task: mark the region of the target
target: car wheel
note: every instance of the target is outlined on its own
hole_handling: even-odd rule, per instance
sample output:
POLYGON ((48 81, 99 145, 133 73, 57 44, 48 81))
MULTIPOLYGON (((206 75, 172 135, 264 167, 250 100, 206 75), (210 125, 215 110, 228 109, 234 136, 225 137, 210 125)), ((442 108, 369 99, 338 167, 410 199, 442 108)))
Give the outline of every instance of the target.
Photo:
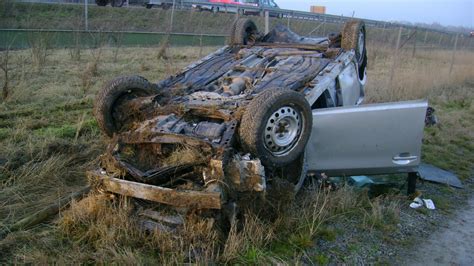
POLYGON ((106 6, 108 4, 108 0, 97 0, 95 1, 98 6, 106 6))
POLYGON ((146 9, 151 9, 153 6, 153 4, 147 4, 145 5, 146 9))
POLYGON ((364 59, 366 56, 366 32, 365 23, 361 20, 353 20, 345 23, 342 32, 341 46, 344 50, 348 51, 354 49, 356 54, 356 59, 360 67, 363 63, 364 59))
POLYGON ((258 35, 258 30, 256 24, 252 20, 244 18, 240 18, 235 21, 230 34, 231 38, 230 43, 232 45, 249 45, 253 44, 257 41, 258 35))
POLYGON ((311 134, 312 122, 312 118, 310 105, 302 94, 291 90, 277 88, 275 89, 268 89, 262 92, 249 103, 242 118, 239 130, 239 136, 243 150, 259 158, 264 166, 269 167, 278 167, 287 165, 297 159, 303 152, 311 134))
POLYGON ((115 7, 122 7, 124 5, 125 1, 126 0, 112 0, 111 3, 112 6, 115 7))
POLYGON ((94 114, 100 128, 107 136, 112 137, 114 133, 118 133, 122 130, 124 121, 121 121, 120 117, 117 113, 118 108, 127 101, 140 97, 152 96, 156 91, 150 82, 144 78, 139 76, 128 76, 126 77, 117 77, 106 84, 99 92, 96 97, 94 107, 94 114))

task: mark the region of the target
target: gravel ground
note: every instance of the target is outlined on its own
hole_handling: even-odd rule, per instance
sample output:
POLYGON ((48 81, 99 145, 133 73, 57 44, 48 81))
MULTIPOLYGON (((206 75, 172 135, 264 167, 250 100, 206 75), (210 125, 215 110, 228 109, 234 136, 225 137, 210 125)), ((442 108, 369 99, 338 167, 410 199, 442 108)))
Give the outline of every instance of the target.
POLYGON ((418 184, 417 188, 426 199, 433 199, 437 209, 433 210, 424 209, 414 210, 409 207, 410 201, 404 199, 400 212, 400 221, 393 230, 371 230, 360 225, 360 219, 336 221, 332 226, 338 234, 336 238, 331 241, 319 239, 314 252, 325 255, 328 259, 329 264, 375 264, 410 265, 418 263, 426 265, 458 263, 462 265, 467 261, 472 260, 472 255, 468 254, 474 249, 474 200, 469 200, 473 195, 474 181, 464 181, 465 189, 454 189, 441 184, 425 182, 418 184), (435 257, 432 253, 444 248, 436 243, 447 246, 452 245, 452 250, 446 249, 447 255, 435 257), (456 248, 463 244, 467 248, 461 251, 456 248), (431 256, 432 260, 427 263, 423 258, 431 256), (462 212, 465 208, 470 208, 470 212, 462 212), (446 241, 440 242, 438 240, 447 237, 446 241), (420 252, 426 245, 430 247, 420 252), (469 246, 461 243, 470 242, 469 246), (462 256, 456 261, 457 255, 462 256))
POLYGON ((474 259, 474 198, 471 198, 468 202, 457 214, 446 226, 441 228, 415 249, 413 249, 411 256, 407 256, 407 259, 404 264, 411 265, 474 265, 474 259))

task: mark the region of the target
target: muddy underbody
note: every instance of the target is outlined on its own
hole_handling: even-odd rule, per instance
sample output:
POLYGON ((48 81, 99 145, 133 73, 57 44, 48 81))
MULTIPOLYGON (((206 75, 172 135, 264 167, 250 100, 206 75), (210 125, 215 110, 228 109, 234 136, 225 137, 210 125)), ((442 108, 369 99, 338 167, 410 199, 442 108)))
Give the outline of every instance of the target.
POLYGON ((266 165, 258 158, 242 149, 237 131, 248 103, 258 94, 266 90, 277 90, 284 88, 303 93, 308 92, 317 85, 312 82, 342 51, 334 41, 327 38, 311 39, 296 36, 287 30, 278 28, 251 45, 227 46, 184 69, 178 74, 153 85, 156 93, 150 96, 122 100, 113 111, 113 119, 119 122, 120 131, 112 136, 105 154, 101 156, 100 170, 90 172, 90 177, 101 190, 181 208, 192 209, 220 209, 231 206, 235 206, 242 194, 249 193, 264 195, 273 178, 285 176, 291 186, 297 188, 304 172, 303 167, 304 155, 285 167, 266 165))

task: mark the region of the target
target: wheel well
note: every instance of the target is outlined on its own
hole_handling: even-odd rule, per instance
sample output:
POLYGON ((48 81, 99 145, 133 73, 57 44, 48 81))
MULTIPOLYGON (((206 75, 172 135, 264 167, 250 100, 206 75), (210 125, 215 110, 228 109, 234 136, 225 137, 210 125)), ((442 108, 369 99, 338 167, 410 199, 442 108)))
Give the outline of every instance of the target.
POLYGON ((335 105, 332 99, 328 90, 325 90, 313 104, 311 107, 312 110, 317 109, 332 107, 336 106, 335 105))
POLYGON ((324 94, 322 94, 313 104, 311 107, 312 110, 316 109, 325 108, 327 107, 327 100, 324 94))

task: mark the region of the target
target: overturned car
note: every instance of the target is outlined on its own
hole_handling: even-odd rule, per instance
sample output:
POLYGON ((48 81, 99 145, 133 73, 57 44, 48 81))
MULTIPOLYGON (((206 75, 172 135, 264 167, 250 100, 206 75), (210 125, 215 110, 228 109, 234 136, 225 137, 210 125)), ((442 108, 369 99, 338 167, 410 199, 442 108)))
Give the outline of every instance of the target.
POLYGON ((421 142, 427 105, 426 101, 417 101, 363 105, 367 60, 365 24, 358 20, 347 22, 340 33, 321 38, 301 37, 283 26, 278 26, 267 34, 261 34, 251 20, 239 19, 232 26, 229 45, 222 48, 185 68, 179 73, 155 84, 139 76, 119 77, 107 83, 97 95, 94 112, 100 128, 110 139, 109 147, 101 159, 100 168, 88 174, 105 191, 186 209, 219 209, 236 204, 239 193, 265 193, 274 178, 284 178, 298 191, 309 171, 331 175, 376 174, 414 172, 420 161, 421 142))

